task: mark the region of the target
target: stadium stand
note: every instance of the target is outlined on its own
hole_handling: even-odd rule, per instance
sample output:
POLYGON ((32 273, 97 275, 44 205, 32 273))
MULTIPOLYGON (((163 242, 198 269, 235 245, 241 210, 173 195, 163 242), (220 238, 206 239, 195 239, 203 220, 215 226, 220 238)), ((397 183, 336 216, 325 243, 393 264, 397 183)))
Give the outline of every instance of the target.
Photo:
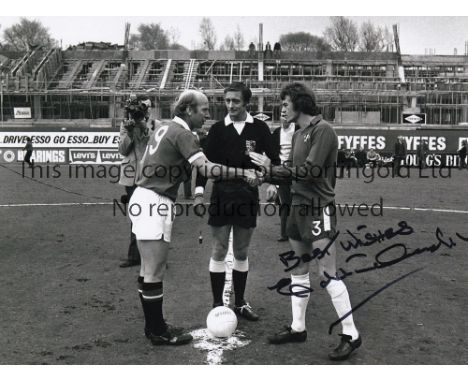
POLYGON ((202 89, 208 96, 212 104, 212 119, 219 119, 224 113, 221 90, 232 81, 245 81, 253 90, 252 112, 260 112, 266 115, 269 123, 279 120, 279 92, 282 86, 293 81, 304 82, 314 89, 325 118, 341 125, 402 125, 402 113, 426 113, 426 125, 453 126, 468 124, 468 57, 440 55, 399 55, 393 52, 372 53, 352 52, 281 52, 279 57, 266 59, 262 51, 256 52, 254 57, 246 51, 129 51, 126 61, 123 47, 115 44, 87 42, 65 50, 56 47, 47 51, 37 46, 26 53, 0 52, 0 61, 3 126, 7 128, 18 124, 14 117, 14 107, 30 107, 32 123, 42 120, 76 120, 84 120, 84 126, 90 126, 86 120, 103 119, 108 121, 108 128, 116 128, 123 116, 122 105, 130 92, 148 94, 156 103, 155 118, 170 118, 170 106, 177 91, 190 88, 202 89), (403 67, 403 75, 399 74, 399 62, 403 67))

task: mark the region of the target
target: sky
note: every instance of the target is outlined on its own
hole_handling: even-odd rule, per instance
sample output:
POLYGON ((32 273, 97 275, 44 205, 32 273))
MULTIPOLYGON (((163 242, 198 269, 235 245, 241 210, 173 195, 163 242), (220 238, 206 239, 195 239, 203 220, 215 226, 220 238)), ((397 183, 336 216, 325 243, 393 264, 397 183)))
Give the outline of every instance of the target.
MULTIPOLYGON (((35 16, 40 14, 52 14, 58 10, 52 7, 48 13, 47 7, 39 7, 36 13, 31 13, 32 7, 26 17, 39 20, 49 29, 51 36, 62 43, 62 48, 86 41, 102 41, 123 44, 125 22, 131 22, 131 33, 137 33, 137 28, 140 23, 160 23, 163 28, 175 30, 179 36, 178 42, 190 49, 195 49, 201 40, 198 29, 203 15, 196 15, 201 8, 195 7, 192 12, 184 5, 196 3, 194 1, 187 3, 179 0, 175 9, 149 8, 147 14, 167 14, 163 16, 102 16, 111 13, 107 7, 100 11, 98 7, 91 9, 95 12, 85 16, 35 16), (173 14, 185 14, 194 16, 169 16, 173 14)), ((424 54, 430 49, 435 50, 436 54, 453 54, 455 47, 461 56, 465 50, 465 41, 468 41, 468 16, 435 16, 440 13, 436 7, 432 16, 419 16, 417 7, 412 16, 399 15, 395 16, 360 16, 348 14, 358 25, 367 20, 371 21, 376 25, 387 26, 390 31, 396 22, 399 26, 400 42, 402 54, 424 54)), ((290 32, 304 31, 321 37, 329 22, 329 14, 337 15, 336 10, 343 10, 345 16, 351 8, 341 7, 339 1, 334 1, 335 7, 330 9, 320 16, 254 16, 268 13, 263 7, 248 11, 249 15, 241 16, 243 7, 237 7, 236 11, 239 16, 215 16, 234 13, 231 8, 221 8, 210 16, 218 37, 218 47, 226 35, 234 33, 238 25, 243 33, 247 48, 248 42, 258 40, 258 25, 263 22, 264 43, 270 40, 271 44, 279 40, 280 35, 290 32)), ((0 16, 0 39, 3 35, 3 30, 18 22, 23 12, 13 8, 7 13, 2 8, 2 14, 11 14, 11 16, 0 16)), ((384 10, 372 9, 372 14, 385 14, 391 9, 397 14, 399 0, 385 2, 386 5, 395 5, 384 10)), ((452 13, 464 14, 463 7, 451 8, 448 1, 444 1, 444 10, 453 9, 452 13)), ((318 15, 314 8, 304 6, 304 12, 298 12, 299 6, 293 12, 318 15)), ((117 0, 113 2, 115 11, 126 9, 130 3, 125 1, 120 9, 117 0)), ((430 2, 426 1, 424 9, 430 9, 430 2)), ((271 0, 267 3, 273 5, 268 10, 276 10, 271 0)), ((228 4, 242 4, 232 0, 228 4)), ((71 10, 59 9, 64 13, 71 10)), ((288 4, 284 0, 278 4, 288 4)), ((359 13, 359 8, 351 9, 359 13)), ((140 13, 142 8, 136 8, 140 13)), ((198 4, 206 3, 201 0, 198 4)), ((363 9, 361 14, 367 13, 363 9)), ((82 4, 82 0, 76 4, 82 4)), ((86 7, 82 6, 79 11, 86 7)), ((279 13, 289 14, 281 11, 279 13)))

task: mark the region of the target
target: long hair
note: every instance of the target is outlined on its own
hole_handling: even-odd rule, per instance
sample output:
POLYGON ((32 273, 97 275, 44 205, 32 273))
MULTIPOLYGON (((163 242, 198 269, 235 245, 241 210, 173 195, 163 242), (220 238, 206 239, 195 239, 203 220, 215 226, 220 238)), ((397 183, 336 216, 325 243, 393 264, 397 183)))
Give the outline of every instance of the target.
POLYGON ((301 112, 308 115, 314 116, 319 114, 319 110, 316 104, 316 99, 313 91, 308 88, 304 85, 300 83, 293 83, 286 86, 281 90, 280 97, 283 101, 288 95, 290 97, 291 101, 296 112, 301 112))

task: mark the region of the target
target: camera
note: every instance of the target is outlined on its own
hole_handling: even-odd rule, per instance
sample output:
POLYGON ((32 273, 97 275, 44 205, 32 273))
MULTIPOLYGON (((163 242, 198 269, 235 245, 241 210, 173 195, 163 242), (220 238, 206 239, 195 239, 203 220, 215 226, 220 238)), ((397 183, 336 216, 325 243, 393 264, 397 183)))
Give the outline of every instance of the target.
POLYGON ((138 98, 135 94, 131 94, 129 98, 126 101, 125 106, 126 116, 128 120, 141 121, 146 117, 149 107, 151 107, 151 101, 146 98, 138 98))

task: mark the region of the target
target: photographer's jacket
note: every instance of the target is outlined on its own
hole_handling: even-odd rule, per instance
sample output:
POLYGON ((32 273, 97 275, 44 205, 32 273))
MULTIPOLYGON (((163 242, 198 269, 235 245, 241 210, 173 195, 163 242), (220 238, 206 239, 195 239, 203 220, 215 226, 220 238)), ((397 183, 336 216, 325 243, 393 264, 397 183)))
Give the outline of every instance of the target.
POLYGON ((121 163, 121 168, 119 184, 121 185, 130 187, 135 185, 135 178, 139 168, 139 162, 143 157, 149 137, 149 132, 145 121, 137 121, 133 127, 126 127, 124 123, 121 123, 120 130, 119 153, 124 156, 124 158, 121 163))

